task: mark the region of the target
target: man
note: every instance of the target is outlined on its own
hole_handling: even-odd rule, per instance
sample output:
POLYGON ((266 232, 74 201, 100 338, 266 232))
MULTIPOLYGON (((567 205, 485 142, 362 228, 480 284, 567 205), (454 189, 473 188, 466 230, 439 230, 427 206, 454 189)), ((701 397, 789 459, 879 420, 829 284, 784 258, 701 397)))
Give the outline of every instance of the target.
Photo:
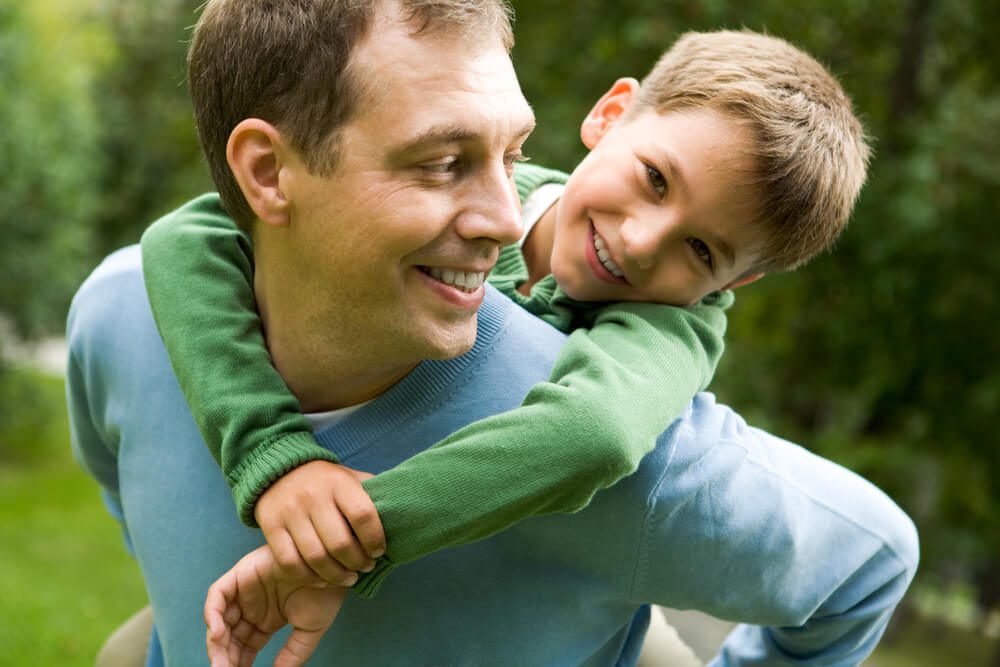
MULTIPOLYGON (((546 377, 564 337, 489 289, 461 298, 430 277, 429 268, 488 271, 502 245, 516 241, 521 231, 508 163, 534 125, 509 61, 509 25, 499 3, 454 0, 366 3, 240 0, 208 4, 222 34, 239 34, 242 51, 215 53, 216 80, 191 80, 211 98, 198 111, 203 143, 228 211, 248 221, 254 244, 256 294, 274 363, 306 409, 317 412, 360 406, 316 434, 349 467, 377 474, 473 420, 516 406, 531 385, 546 377), (298 52, 308 66, 286 66, 289 52, 298 52)), ((313 664, 633 664, 648 619, 646 602, 693 608, 758 625, 738 627, 722 649, 723 664, 856 664, 869 654, 915 571, 917 542, 910 522, 886 497, 850 473, 747 425, 708 395, 700 395, 634 475, 601 495, 579 514, 533 518, 490 540, 429 556, 394 573, 374 600, 348 599, 313 664)), ((202 443, 169 367, 148 308, 135 247, 113 254, 81 288, 70 315, 68 389, 75 445, 125 527, 143 572, 168 665, 204 662, 201 607, 208 584, 262 540, 259 533, 242 527, 233 511, 227 487, 202 443)))

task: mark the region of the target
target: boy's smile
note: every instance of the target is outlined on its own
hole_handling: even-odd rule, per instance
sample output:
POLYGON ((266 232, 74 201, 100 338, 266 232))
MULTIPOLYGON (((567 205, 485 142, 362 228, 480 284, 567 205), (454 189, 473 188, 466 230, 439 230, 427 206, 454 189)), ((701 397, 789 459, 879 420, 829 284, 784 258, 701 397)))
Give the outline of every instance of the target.
POLYGON ((585 252, 586 258, 596 276, 600 279, 611 284, 628 285, 628 281, 624 278, 624 274, 620 267, 613 258, 608 248, 608 244, 591 225, 591 238, 585 245, 585 252))
POLYGON ((749 133, 722 113, 707 109, 689 109, 658 113, 652 109, 623 119, 622 114, 635 91, 625 79, 610 90, 583 124, 582 136, 591 151, 573 173, 559 202, 544 216, 540 224, 555 225, 550 269, 564 290, 573 298, 590 301, 645 301, 687 306, 713 291, 742 284, 753 267, 760 239, 757 194, 751 184, 757 175, 749 155, 749 133))

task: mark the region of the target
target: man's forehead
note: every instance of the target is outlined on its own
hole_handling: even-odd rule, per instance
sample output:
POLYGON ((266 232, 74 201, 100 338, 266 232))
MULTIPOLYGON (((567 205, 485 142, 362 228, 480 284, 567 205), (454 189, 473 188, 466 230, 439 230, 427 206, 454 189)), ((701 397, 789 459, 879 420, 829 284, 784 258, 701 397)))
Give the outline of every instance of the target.
POLYGON ((508 53, 500 41, 473 42, 466 36, 448 31, 415 34, 408 28, 397 23, 380 23, 381 35, 371 35, 352 63, 353 75, 358 78, 362 97, 355 120, 362 125, 381 125, 382 144, 399 148, 433 143, 510 140, 530 133, 534 126, 534 115, 521 90, 508 53))

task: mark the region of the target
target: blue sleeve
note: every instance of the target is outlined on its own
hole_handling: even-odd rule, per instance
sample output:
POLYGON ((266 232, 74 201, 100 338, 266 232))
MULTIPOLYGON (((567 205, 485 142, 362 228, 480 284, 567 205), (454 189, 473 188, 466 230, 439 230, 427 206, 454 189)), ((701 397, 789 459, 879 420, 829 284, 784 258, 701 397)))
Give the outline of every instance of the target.
POLYGON ((131 553, 131 544, 124 524, 118 473, 118 437, 103 425, 103 394, 93 389, 103 384, 103 372, 94 357, 92 330, 102 322, 102 300, 91 297, 93 278, 82 286, 74 300, 68 317, 66 334, 68 351, 66 389, 71 445, 75 459, 100 485, 102 499, 109 512, 121 524, 126 546, 131 553))
POLYGON ((696 608, 723 619, 744 623, 731 632, 712 666, 780 665, 858 665, 871 653, 914 575, 918 560, 917 534, 911 520, 885 494, 864 479, 787 441, 746 425, 740 417, 705 394, 697 396, 690 414, 675 427, 672 455, 649 501, 631 595, 638 601, 662 603, 675 608, 696 608), (715 563, 706 577, 705 563, 715 563))

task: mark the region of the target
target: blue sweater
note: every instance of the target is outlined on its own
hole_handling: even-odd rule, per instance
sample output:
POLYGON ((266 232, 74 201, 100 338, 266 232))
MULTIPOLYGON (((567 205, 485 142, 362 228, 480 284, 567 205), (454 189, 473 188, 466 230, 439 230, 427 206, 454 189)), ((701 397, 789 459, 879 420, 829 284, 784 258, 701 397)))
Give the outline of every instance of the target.
MULTIPOLYGON (((644 626, 633 621, 644 602, 699 610, 744 623, 730 635, 716 665, 856 665, 870 653, 914 574, 917 558, 916 536, 908 517, 864 479, 750 426, 708 394, 699 394, 683 417, 669 428, 635 474, 600 494, 577 514, 535 517, 485 541, 440 552, 399 568, 373 601, 351 596, 310 665, 631 665, 644 626)), ((68 394, 74 447, 79 459, 101 484, 113 512, 119 512, 148 588, 167 664, 186 666, 205 662, 202 604, 207 586, 242 555, 263 542, 260 532, 244 527, 232 511, 228 486, 203 443, 173 376, 146 302, 137 247, 113 254, 81 287, 70 313, 68 394)), ((474 349, 457 360, 423 362, 398 385, 317 437, 347 465, 377 474, 469 422, 516 406, 532 385, 545 378, 565 337, 491 290, 479 315, 480 331, 474 349)), ((261 657, 271 662, 281 637, 261 657)))

